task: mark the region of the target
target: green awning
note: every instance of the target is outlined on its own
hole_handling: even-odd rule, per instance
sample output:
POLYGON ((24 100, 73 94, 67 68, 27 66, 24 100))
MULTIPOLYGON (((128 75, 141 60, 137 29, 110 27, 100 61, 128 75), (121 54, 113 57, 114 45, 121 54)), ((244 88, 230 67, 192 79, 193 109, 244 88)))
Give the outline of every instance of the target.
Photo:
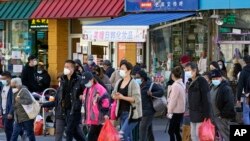
POLYGON ((40 0, 17 0, 19 1, 14 1, 0 2, 0 20, 14 20, 29 19, 32 14, 36 8, 37 8, 40 3, 40 0))

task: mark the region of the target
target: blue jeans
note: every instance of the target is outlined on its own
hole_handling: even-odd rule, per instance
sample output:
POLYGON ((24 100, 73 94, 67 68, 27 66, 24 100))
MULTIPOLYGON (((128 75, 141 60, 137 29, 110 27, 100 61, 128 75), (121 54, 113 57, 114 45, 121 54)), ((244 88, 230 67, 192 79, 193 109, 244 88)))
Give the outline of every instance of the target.
POLYGON ((247 105, 247 98, 244 98, 243 105, 243 123, 246 125, 250 125, 250 107, 248 103, 247 105))
POLYGON ((133 141, 132 132, 132 131, 136 126, 138 123, 139 122, 129 122, 129 112, 122 112, 121 116, 120 117, 121 126, 121 130, 123 133, 123 141, 133 141))
POLYGON ((7 118, 7 114, 6 114, 4 115, 3 116, 3 120, 4 128, 6 136, 6 140, 9 141, 10 141, 13 131, 13 126, 14 120, 13 119, 9 119, 7 118))
POLYGON ((11 141, 17 141, 18 137, 20 134, 21 133, 22 133, 24 129, 26 133, 28 138, 29 138, 29 141, 36 141, 34 133, 34 120, 29 120, 24 122, 19 123, 15 122, 14 124, 14 128, 13 133, 11 139, 11 141))

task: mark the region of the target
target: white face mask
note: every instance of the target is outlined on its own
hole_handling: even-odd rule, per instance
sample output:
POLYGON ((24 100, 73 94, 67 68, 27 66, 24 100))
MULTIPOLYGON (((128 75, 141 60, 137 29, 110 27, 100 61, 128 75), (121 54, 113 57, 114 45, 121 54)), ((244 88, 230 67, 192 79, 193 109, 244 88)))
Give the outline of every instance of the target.
POLYGON ((19 92, 18 91, 18 88, 12 88, 12 92, 15 93, 19 92))
POLYGON ((192 72, 190 71, 186 71, 185 74, 186 79, 187 78, 191 78, 192 76, 192 72))
POLYGON ((93 63, 93 61, 88 61, 88 65, 92 65, 93 63))
POLYGON ((71 71, 67 68, 64 68, 64 75, 69 75, 71 71))
POLYGON ((8 84, 7 80, 1 80, 1 82, 4 86, 8 85, 8 84))
POLYGON ((35 66, 39 63, 35 60, 33 62, 34 67, 35 66))
POLYGON ((41 70, 36 72, 39 74, 43 73, 42 72, 41 70))
POLYGON ((223 67, 223 65, 219 65, 219 68, 222 69, 223 67))
POLYGON ((92 81, 89 81, 86 85, 85 83, 85 87, 88 88, 92 87, 93 84, 92 81))
POLYGON ((126 76, 126 71, 125 70, 121 70, 120 69, 119 74, 122 78, 125 78, 126 76))

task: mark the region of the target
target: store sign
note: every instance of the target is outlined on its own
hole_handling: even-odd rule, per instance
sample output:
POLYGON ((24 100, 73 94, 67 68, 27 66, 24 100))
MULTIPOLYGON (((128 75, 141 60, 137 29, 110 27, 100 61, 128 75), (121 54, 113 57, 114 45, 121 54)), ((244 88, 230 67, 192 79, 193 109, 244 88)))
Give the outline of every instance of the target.
POLYGON ((48 28, 48 19, 32 19, 30 22, 30 28, 36 29, 47 28, 48 28))
POLYGON ((194 11, 198 10, 199 6, 199 4, 198 0, 125 0, 125 11, 127 12, 131 12, 148 11, 194 11))
POLYGON ((200 10, 204 10, 217 9, 235 9, 250 8, 250 1, 248 0, 199 0, 200 3, 199 4, 200 10))
POLYGON ((99 41, 118 42, 145 42, 146 40, 146 35, 148 27, 149 26, 130 26, 126 27, 110 26, 83 26, 83 34, 82 39, 86 41, 99 41))
POLYGON ((235 25, 236 23, 236 15, 235 14, 231 14, 223 18, 223 22, 224 24, 235 25))

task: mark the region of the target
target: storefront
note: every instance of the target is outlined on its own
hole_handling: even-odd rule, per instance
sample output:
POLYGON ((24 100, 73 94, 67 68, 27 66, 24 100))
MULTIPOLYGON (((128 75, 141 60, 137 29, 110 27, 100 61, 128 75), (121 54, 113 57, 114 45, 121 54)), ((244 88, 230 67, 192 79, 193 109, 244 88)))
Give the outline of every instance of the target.
POLYGON ((111 55, 111 45, 106 42, 84 42, 82 39, 82 25, 86 24, 99 22, 115 17, 119 16, 123 10, 124 6, 123 0, 101 0, 103 1, 95 0, 42 0, 37 8, 31 16, 31 19, 48 19, 48 66, 48 70, 52 78, 52 85, 57 84, 57 80, 56 78, 58 74, 63 71, 64 63, 65 59, 80 59, 82 63, 86 63, 87 55, 89 54, 93 54, 97 64, 102 58, 109 59, 111 55))
POLYGON ((138 62, 146 64, 148 70, 153 76, 162 75, 169 74, 169 70, 174 66, 179 64, 179 59, 181 55, 186 54, 193 58, 193 60, 197 60, 201 52, 207 52, 208 43, 207 42, 208 35, 206 23, 202 21, 202 17, 197 17, 195 12, 191 12, 198 10, 198 0, 182 0, 178 1, 172 0, 164 0, 156 2, 149 2, 143 0, 139 2, 126 0, 126 12, 130 12, 131 14, 104 22, 90 25, 83 26, 83 35, 87 41, 107 41, 117 45, 116 52, 117 56, 113 60, 117 60, 116 65, 122 59, 127 59, 133 63, 138 62), (98 36, 96 35, 102 35, 104 32, 104 36, 98 36), (132 14, 131 12, 136 12, 136 14, 132 14), (184 11, 191 11, 189 12, 182 12, 184 11), (126 48, 128 49, 126 54, 126 48))
POLYGON ((29 18, 32 13, 36 8, 39 5, 40 1, 33 1, 29 0, 23 1, 14 1, 0 2, 0 34, 1 64, 1 68, 5 71, 9 71, 18 76, 22 71, 23 67, 27 61, 28 56, 32 54, 36 54, 37 50, 35 36, 31 31, 30 28, 30 23, 29 18))
POLYGON ((245 55, 250 55, 250 9, 249 11, 250 5, 250 1, 225 0, 221 1, 212 0, 208 1, 204 0, 200 0, 200 10, 209 10, 213 9, 213 14, 209 16, 212 21, 214 34, 211 35, 214 40, 212 40, 211 44, 213 47, 213 56, 214 56, 213 60, 217 60, 221 59, 225 61, 228 69, 232 67, 233 60, 241 58, 245 55))

